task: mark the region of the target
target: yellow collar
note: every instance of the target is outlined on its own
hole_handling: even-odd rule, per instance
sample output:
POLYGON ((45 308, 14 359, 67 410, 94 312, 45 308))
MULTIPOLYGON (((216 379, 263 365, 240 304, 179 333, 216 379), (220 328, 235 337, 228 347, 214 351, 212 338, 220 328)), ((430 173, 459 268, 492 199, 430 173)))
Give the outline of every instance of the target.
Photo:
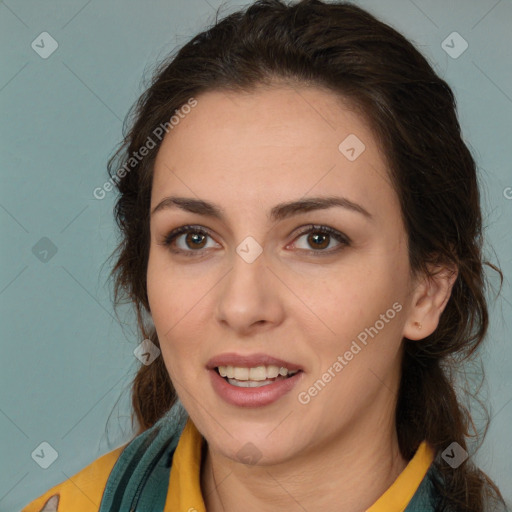
POLYGON ((377 500, 366 512, 403 512, 413 497, 429 468, 434 458, 434 453, 430 446, 424 440, 419 446, 414 456, 392 484, 377 500))
MULTIPOLYGON (((201 452, 203 444, 203 438, 189 417, 174 454, 169 483, 169 490, 164 511, 169 512, 181 511, 200 512, 206 512, 200 486, 201 452)), ((366 512, 401 512, 405 509, 415 493, 433 461, 434 455, 432 450, 424 440, 418 448, 414 456, 394 482, 366 512)))

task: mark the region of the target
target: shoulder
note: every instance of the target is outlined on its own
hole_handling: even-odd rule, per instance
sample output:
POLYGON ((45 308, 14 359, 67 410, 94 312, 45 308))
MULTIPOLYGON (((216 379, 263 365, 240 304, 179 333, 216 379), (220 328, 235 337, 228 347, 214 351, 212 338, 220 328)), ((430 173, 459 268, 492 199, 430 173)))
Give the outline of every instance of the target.
POLYGON ((126 445, 123 446, 111 451, 97 459, 76 474, 52 488, 38 498, 27 505, 21 512, 61 512, 72 510, 76 512, 98 511, 107 480, 113 467, 126 445))

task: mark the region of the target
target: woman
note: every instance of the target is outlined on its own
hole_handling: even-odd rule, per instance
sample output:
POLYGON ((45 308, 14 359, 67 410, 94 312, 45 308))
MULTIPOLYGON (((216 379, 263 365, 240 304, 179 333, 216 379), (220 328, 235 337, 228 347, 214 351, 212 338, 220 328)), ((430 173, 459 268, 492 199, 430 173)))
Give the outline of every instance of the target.
POLYGON ((194 38, 158 70, 151 86, 139 100, 132 127, 108 168, 120 193, 115 214, 123 237, 114 269, 117 303, 124 294, 133 302, 144 341, 140 355, 143 362, 133 384, 133 407, 140 429, 134 441, 106 455, 27 506, 24 511, 49 510, 253 511, 267 510, 472 511, 495 510, 505 505, 497 487, 472 463, 466 439, 471 418, 454 393, 453 375, 458 361, 473 354, 484 338, 488 323, 481 249, 481 218, 475 163, 461 136, 452 90, 404 37, 357 6, 308 0, 289 7, 277 0, 265 0, 230 16, 194 38))

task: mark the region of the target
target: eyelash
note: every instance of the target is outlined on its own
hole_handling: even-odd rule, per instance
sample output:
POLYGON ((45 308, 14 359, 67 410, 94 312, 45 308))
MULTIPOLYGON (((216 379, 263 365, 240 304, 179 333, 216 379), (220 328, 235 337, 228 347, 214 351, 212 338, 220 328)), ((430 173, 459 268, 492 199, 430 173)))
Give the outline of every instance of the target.
MULTIPOLYGON (((341 246, 335 249, 325 250, 313 250, 307 251, 316 256, 321 256, 330 255, 339 251, 344 247, 351 245, 351 241, 347 236, 336 230, 327 226, 315 225, 307 225, 305 229, 298 233, 296 238, 299 238, 305 234, 314 233, 329 235, 341 244, 341 246)), ((172 244, 180 235, 187 233, 192 233, 204 235, 213 238, 208 231, 200 227, 192 225, 186 225, 175 229, 165 236, 162 245, 170 248, 172 244)), ((195 257, 205 252, 201 249, 197 250, 183 250, 179 249, 170 251, 174 253, 182 254, 188 257, 195 257)))

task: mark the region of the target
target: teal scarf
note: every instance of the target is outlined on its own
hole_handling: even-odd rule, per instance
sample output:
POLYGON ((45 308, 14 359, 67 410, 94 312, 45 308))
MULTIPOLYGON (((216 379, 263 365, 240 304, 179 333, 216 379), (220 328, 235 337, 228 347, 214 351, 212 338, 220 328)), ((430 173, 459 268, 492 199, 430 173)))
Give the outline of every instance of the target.
POLYGON ((99 512, 163 512, 167 494, 172 459, 180 436, 185 426, 188 416, 179 400, 157 423, 130 442, 122 452, 115 464, 109 476, 100 506, 99 512))
MULTIPOLYGON (((99 512, 163 512, 167 496, 169 479, 173 456, 180 436, 189 417, 179 400, 155 425, 131 441, 122 452, 115 464, 108 479, 100 507, 99 512)), ((433 470, 432 466, 404 512, 434 512, 435 508, 431 494, 431 485, 428 477, 433 470)))

